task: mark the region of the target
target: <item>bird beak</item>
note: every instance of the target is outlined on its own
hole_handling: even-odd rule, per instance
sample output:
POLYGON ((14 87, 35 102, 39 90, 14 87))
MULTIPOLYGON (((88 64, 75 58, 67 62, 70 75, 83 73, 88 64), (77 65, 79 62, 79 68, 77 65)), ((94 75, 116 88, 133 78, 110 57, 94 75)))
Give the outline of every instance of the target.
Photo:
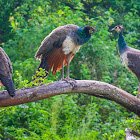
POLYGON ((89 32, 91 34, 95 33, 94 32, 94 31, 98 31, 99 30, 92 28, 94 29, 90 29, 89 32))
POLYGON ((100 30, 94 29, 94 31, 98 31, 100 30))

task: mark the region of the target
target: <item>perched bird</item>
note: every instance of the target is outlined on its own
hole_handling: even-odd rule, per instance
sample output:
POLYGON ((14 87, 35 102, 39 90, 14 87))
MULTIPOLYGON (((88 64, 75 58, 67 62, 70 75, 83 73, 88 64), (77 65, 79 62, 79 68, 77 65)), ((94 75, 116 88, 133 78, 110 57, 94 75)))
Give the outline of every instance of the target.
POLYGON ((124 39, 123 35, 123 31, 124 27, 122 25, 120 26, 116 26, 111 30, 115 30, 118 34, 119 35, 118 40, 118 50, 120 54, 122 60, 126 66, 129 71, 134 74, 135 74, 139 81, 139 86, 137 94, 137 98, 139 97, 140 87, 140 50, 135 49, 127 46, 127 45, 124 39))
POLYGON ((67 65, 67 75, 66 79, 69 80, 69 65, 74 56, 79 50, 81 46, 82 45, 88 41, 91 37, 91 35, 95 30, 94 28, 88 25, 82 28, 79 27, 79 26, 72 24, 67 24, 69 25, 61 26, 55 29, 47 36, 45 38, 42 42, 41 45, 37 51, 35 55, 36 60, 37 59, 40 59, 40 63, 38 69, 41 68, 47 71, 46 75, 42 78, 45 78, 48 74, 48 73, 52 68, 52 74, 54 74, 55 76, 56 71, 62 69, 62 79, 64 79, 64 66, 67 65))
POLYGON ((0 79, 2 83, 6 88, 8 92, 11 97, 15 96, 15 89, 14 84, 12 80, 12 73, 13 71, 11 62, 8 56, 2 48, 0 46, 0 79))

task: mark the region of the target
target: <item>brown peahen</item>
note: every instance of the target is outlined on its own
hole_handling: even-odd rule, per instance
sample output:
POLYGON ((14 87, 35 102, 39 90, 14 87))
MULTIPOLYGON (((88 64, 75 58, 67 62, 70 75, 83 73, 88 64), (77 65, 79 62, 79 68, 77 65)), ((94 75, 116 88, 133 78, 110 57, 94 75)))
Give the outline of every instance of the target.
POLYGON ((14 84, 12 80, 12 73, 13 71, 11 62, 8 56, 2 48, 0 46, 0 79, 2 83, 6 88, 6 89, 11 97, 15 96, 15 88, 14 84))
POLYGON ((139 97, 140 87, 140 50, 135 49, 127 46, 127 45, 124 39, 123 35, 123 31, 124 27, 121 25, 122 26, 118 26, 120 25, 116 26, 111 30, 115 30, 118 34, 119 35, 118 42, 118 49, 122 60, 126 66, 129 71, 134 74, 135 74, 139 81, 139 86, 137 94, 137 98, 139 97))
POLYGON ((95 30, 93 27, 89 26, 89 25, 82 28, 79 27, 79 26, 72 24, 67 24, 69 25, 61 26, 55 29, 42 41, 41 45, 37 51, 35 55, 35 58, 40 59, 40 64, 38 68, 38 72, 40 67, 41 68, 48 72, 46 74, 43 78, 45 78, 48 74, 49 71, 52 70, 52 74, 54 74, 55 76, 56 71, 62 69, 62 79, 64 79, 64 66, 67 65, 67 78, 65 79, 69 80, 69 65, 74 56, 79 50, 82 44, 86 43, 91 37, 91 32, 92 34, 95 30))

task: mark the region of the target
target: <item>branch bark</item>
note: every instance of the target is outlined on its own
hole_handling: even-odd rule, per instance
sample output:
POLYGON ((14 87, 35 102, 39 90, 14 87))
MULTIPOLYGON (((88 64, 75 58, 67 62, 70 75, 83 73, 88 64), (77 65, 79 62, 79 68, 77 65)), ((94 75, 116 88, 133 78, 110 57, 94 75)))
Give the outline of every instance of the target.
POLYGON ((49 98, 56 95, 72 93, 82 93, 98 97, 103 98, 114 101, 119 104, 138 115, 140 118, 140 99, 138 99, 134 96, 130 94, 125 91, 118 88, 114 86, 103 82, 91 80, 76 80, 75 82, 71 81, 70 82, 62 81, 54 82, 47 85, 42 85, 37 87, 25 88, 16 90, 16 96, 12 97, 11 98, 7 92, 8 91, 0 91, 0 107, 5 107, 17 105, 44 99, 47 98, 49 98))

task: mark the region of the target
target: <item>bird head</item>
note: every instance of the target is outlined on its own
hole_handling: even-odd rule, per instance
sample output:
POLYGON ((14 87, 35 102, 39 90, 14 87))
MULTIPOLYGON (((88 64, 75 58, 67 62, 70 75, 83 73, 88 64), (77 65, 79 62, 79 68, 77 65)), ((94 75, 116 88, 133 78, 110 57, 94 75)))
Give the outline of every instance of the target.
POLYGON ((96 29, 89 25, 88 25, 84 27, 83 28, 84 31, 89 33, 90 34, 94 33, 94 31, 98 31, 96 29))
POLYGON ((118 25, 116 26, 112 29, 111 30, 111 31, 115 30, 119 35, 124 28, 123 25, 118 25))

